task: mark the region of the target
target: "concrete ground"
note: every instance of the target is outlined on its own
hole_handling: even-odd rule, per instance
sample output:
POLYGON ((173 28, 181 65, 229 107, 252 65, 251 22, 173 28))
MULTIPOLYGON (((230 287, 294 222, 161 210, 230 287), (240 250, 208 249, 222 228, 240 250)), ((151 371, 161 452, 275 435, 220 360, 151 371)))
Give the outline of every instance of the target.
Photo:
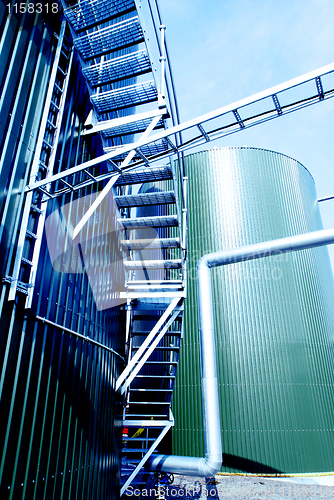
POLYGON ((230 500, 314 500, 332 500, 334 496, 334 475, 298 477, 273 477, 226 475, 218 475, 209 479, 184 476, 175 476, 174 483, 165 485, 160 496, 155 494, 154 483, 148 482, 146 487, 141 492, 133 487, 129 487, 123 498, 144 499, 163 499, 170 500, 174 499, 193 500, 223 499, 230 500))

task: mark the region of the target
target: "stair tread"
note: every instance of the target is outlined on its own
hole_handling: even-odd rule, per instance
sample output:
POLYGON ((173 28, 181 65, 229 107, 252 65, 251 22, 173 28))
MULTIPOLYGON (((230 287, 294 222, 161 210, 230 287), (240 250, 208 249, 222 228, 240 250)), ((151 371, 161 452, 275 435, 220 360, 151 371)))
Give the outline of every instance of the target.
MULTIPOLYGON (((156 156, 167 151, 170 148, 166 139, 161 139, 142 146, 140 148, 141 153, 147 157, 156 156)), ((119 149, 123 149, 124 146, 112 146, 108 147, 104 147, 103 149, 105 153, 115 152, 119 149)), ((128 153, 124 153, 122 152, 113 159, 121 160, 126 157, 128 153)), ((140 154, 136 154, 133 159, 141 159, 140 154)))
POLYGON ((139 22, 138 16, 133 17, 115 24, 97 29, 74 39, 74 45, 84 60, 86 61, 100 56, 144 41, 143 32, 139 22))
MULTIPOLYGON (((155 351, 171 351, 176 352, 180 350, 180 348, 179 346, 163 347, 165 346, 158 347, 160 346, 154 348, 155 351)), ((133 347, 132 350, 134 351, 139 349, 141 347, 139 346, 137 347, 133 347)))
POLYGON ((99 0, 81 0, 73 6, 65 8, 64 12, 69 22, 77 33, 93 27, 103 22, 108 21, 128 12, 135 10, 135 4, 133 0, 119 0, 116 2, 102 2, 99 0))
POLYGON ((118 219, 118 224, 124 228, 129 229, 133 229, 143 227, 167 227, 178 226, 178 220, 176 215, 171 215, 167 216, 158 216, 146 217, 130 218, 118 219))
POLYGON ((170 405, 171 403, 170 401, 168 402, 146 401, 129 401, 129 404, 132 405, 142 405, 146 406, 153 405, 161 405, 165 406, 166 405, 170 405))
POLYGON ((161 280, 148 279, 144 280, 131 280, 127 281, 127 285, 137 285, 135 286, 144 285, 160 285, 164 286, 173 285, 178 285, 183 284, 183 280, 161 280))
POLYGON ((177 366, 178 363, 175 361, 146 361, 145 364, 149 364, 162 365, 172 365, 177 366))
POLYGON ((144 269, 180 269, 182 266, 182 259, 172 259, 170 260, 142 260, 128 261, 124 261, 124 265, 125 269, 129 270, 144 269))
POLYGON ((148 449, 149 448, 123 448, 125 449, 121 451, 124 453, 146 453, 148 449))
MULTIPOLYGON (((123 124, 109 128, 103 129, 102 134, 105 139, 109 139, 115 137, 122 137, 128 135, 143 133, 147 128, 150 124, 152 120, 148 118, 147 119, 143 119, 135 121, 125 124, 123 124)), ((164 128, 164 121, 162 117, 158 122, 154 128, 155 131, 159 129, 164 128)))
MULTIPOLYGON (((164 419, 168 419, 168 415, 154 414, 143 414, 145 413, 131 414, 129 412, 128 417, 142 417, 142 419, 152 418, 156 418, 156 419, 160 418, 166 420, 164 419)), ((154 426, 154 428, 159 428, 158 426, 154 426)), ((126 426, 126 422, 125 420, 125 424, 126 426)))
POLYGON ((149 81, 135 84, 117 89, 99 93, 91 96, 91 101, 98 113, 105 113, 138 105, 156 101, 158 96, 154 81, 149 81))
POLYGON ((141 75, 151 71, 151 64, 146 49, 143 49, 133 53, 128 54, 98 63, 87 67, 83 69, 83 75, 90 84, 92 88, 112 83, 132 77, 141 75))
POLYGON ((153 168, 142 168, 135 170, 122 173, 114 185, 124 185, 141 183, 158 181, 163 180, 171 179, 173 175, 171 169, 167 166, 161 166, 153 168))
MULTIPOLYGON (((144 331, 139 331, 137 332, 133 332, 133 337, 140 336, 148 336, 150 332, 144 331)), ((181 336, 181 332, 175 331, 173 332, 166 332, 164 336, 181 336)))
POLYGON ((168 392, 170 393, 174 391, 171 389, 153 389, 135 388, 131 388, 130 386, 130 392, 168 392))
POLYGON ((175 195, 174 191, 164 191, 158 192, 127 195, 123 195, 115 196, 114 199, 118 207, 131 207, 151 205, 168 204, 175 203, 175 195))
POLYGON ((130 250, 143 249, 147 249, 149 250, 159 248, 180 248, 180 238, 157 238, 153 239, 147 239, 125 240, 120 240, 121 246, 130 250))

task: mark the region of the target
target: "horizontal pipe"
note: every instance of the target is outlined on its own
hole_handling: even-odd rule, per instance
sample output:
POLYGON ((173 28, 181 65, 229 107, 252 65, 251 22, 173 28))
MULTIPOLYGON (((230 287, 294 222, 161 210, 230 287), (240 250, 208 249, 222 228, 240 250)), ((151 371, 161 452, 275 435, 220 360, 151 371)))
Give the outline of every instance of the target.
POLYGON ((188 475, 210 477, 220 470, 222 462, 222 448, 218 388, 216 362, 214 324, 211 279, 211 268, 265 257, 334 243, 334 229, 317 231, 300 235, 259 243, 236 249, 215 252, 204 256, 198 261, 197 272, 199 324, 201 363, 203 419, 205 454, 205 458, 161 455, 155 455, 148 461, 148 469, 153 470, 160 470, 166 472, 188 475))
POLYGON ((224 265, 237 263, 242 261, 251 260, 278 254, 301 250, 314 247, 327 245, 334 243, 334 229, 321 230, 299 235, 282 238, 251 245, 232 250, 220 251, 205 255, 198 261, 198 269, 208 266, 210 268, 224 265))

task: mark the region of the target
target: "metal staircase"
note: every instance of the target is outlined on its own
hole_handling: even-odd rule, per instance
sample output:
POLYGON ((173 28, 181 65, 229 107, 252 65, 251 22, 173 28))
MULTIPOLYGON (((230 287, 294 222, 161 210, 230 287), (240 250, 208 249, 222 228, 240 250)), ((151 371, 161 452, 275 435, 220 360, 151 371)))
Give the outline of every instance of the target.
POLYGON ((122 488, 121 493, 125 493, 126 487, 135 480, 137 484, 141 482, 146 470, 142 468, 148 458, 155 450, 168 431, 174 424, 173 416, 171 410, 171 399, 173 391, 182 333, 182 306, 178 307, 159 331, 155 338, 155 346, 151 345, 144 351, 146 356, 140 355, 145 341, 151 334, 150 329, 155 327, 164 314, 168 317, 166 313, 166 303, 140 300, 132 311, 129 342, 129 362, 137 373, 132 380, 123 386, 122 390, 127 391, 127 403, 124 413, 124 426, 127 431, 123 434, 122 453, 122 488))
MULTIPOLYGON (((143 475, 145 463, 174 423, 170 405, 173 390, 182 330, 183 301, 185 294, 186 231, 180 226, 186 223, 185 182, 182 161, 175 167, 171 158, 163 164, 151 163, 148 157, 153 153, 166 151, 168 144, 166 140, 157 141, 145 149, 116 153, 125 145, 150 136, 153 130, 165 129, 177 124, 177 106, 171 83, 171 75, 165 48, 164 28, 161 24, 156 2, 119 0, 110 2, 84 0, 71 7, 65 7, 65 15, 70 23, 74 44, 82 63, 82 72, 87 82, 93 113, 88 117, 83 135, 100 133, 105 154, 114 151, 116 156, 108 164, 108 172, 102 180, 112 178, 104 186, 94 206, 91 206, 72 234, 76 237, 102 199, 111 193, 119 212, 118 227, 122 234, 121 247, 126 275, 125 292, 120 292, 121 298, 126 304, 127 313, 127 364, 115 385, 124 395, 124 423, 122 458, 122 495, 129 484, 143 475), (139 159, 143 162, 143 167, 130 166, 139 159)), ((86 169, 87 180, 75 186, 73 176, 64 179, 74 190, 97 179, 86 169)), ((66 188, 56 191, 49 184, 53 197, 66 193, 66 188)))

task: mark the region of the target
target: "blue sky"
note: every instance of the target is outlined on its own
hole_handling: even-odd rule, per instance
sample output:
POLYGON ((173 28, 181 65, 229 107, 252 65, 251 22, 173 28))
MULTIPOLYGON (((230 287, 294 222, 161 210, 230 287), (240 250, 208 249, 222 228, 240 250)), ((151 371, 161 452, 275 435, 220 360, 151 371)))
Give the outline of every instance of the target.
MULTIPOLYGON (((159 0, 163 21, 167 27, 166 36, 170 54, 182 122, 236 101, 323 66, 334 61, 334 0, 159 0)), ((259 147, 277 151, 297 159, 310 171, 315 180, 318 197, 334 195, 334 98, 328 100, 247 130, 242 131, 212 143, 212 147, 243 146, 259 147)), ((320 203, 325 228, 334 227, 334 200, 320 203)), ((329 248, 332 264, 334 268, 334 245, 329 248)))

